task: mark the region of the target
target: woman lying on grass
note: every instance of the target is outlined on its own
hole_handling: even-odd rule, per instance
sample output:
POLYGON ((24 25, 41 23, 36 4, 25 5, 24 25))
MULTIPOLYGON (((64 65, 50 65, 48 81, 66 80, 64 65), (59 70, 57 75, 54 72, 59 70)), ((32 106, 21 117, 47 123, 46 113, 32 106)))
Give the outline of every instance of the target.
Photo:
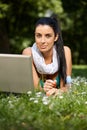
POLYGON ((71 78, 72 64, 71 55, 71 51, 69 47, 63 45, 63 41, 59 25, 57 19, 54 17, 43 17, 38 20, 35 27, 35 42, 32 47, 25 48, 23 51, 23 54, 26 55, 32 56, 33 61, 32 65, 33 71, 33 79, 35 88, 38 88, 38 85, 42 91, 42 88, 48 96, 59 93, 59 91, 64 92, 68 91, 67 90, 67 84, 71 84, 71 78))

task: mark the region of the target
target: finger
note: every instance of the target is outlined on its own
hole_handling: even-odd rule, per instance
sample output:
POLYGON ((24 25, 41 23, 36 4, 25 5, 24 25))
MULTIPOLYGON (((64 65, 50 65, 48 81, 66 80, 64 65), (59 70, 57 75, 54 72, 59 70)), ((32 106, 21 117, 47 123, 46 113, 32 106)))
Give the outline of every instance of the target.
POLYGON ((46 87, 43 88, 45 92, 49 91, 50 89, 46 87))
POLYGON ((49 84, 45 84, 47 85, 44 85, 44 88, 52 89, 53 87, 53 86, 49 84))
POLYGON ((60 89, 58 89, 55 94, 55 96, 60 95, 64 92, 60 89))
POLYGON ((46 80, 46 83, 55 88, 57 83, 57 81, 56 80, 52 80, 48 79, 50 80, 46 80))
POLYGON ((49 79, 47 79, 46 82, 49 83, 53 84, 55 82, 53 80, 49 79))
POLYGON ((44 84, 44 88, 45 87, 50 89, 53 88, 53 85, 50 83, 45 82, 44 84))
POLYGON ((46 92, 47 97, 48 96, 52 96, 51 95, 55 94, 56 90, 55 88, 52 89, 46 92))
POLYGON ((45 85, 47 86, 54 87, 55 89, 56 85, 56 80, 52 81, 54 80, 46 80, 45 85))
POLYGON ((54 80, 53 85, 54 88, 56 88, 57 82, 58 81, 54 80))

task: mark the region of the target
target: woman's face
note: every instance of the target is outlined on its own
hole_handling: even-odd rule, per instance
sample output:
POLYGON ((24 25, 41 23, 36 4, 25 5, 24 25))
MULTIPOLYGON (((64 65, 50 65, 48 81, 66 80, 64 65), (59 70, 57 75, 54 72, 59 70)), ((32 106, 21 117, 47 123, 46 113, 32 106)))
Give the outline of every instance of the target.
POLYGON ((57 40, 58 36, 55 36, 55 34, 52 28, 48 25, 39 25, 36 27, 35 34, 35 41, 37 45, 37 46, 42 53, 49 52, 51 49, 52 51, 53 46, 55 41, 57 40))

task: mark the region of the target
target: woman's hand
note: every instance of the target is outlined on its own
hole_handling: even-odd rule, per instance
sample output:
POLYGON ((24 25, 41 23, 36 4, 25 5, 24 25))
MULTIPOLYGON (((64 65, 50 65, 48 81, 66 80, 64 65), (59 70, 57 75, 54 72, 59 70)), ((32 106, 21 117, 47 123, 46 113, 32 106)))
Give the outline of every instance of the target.
POLYGON ((46 95, 48 96, 55 95, 53 96, 61 95, 64 91, 61 89, 53 88, 46 92, 46 95))
POLYGON ((44 82, 44 87, 43 88, 46 93, 47 96, 51 96, 52 95, 56 96, 60 94, 62 94, 62 93, 67 91, 67 88, 66 87, 62 87, 59 89, 56 88, 56 80, 52 80, 48 79, 49 80, 46 80, 45 84, 44 82))
POLYGON ((46 93, 47 96, 56 95, 58 93, 58 89, 57 88, 53 88, 48 91, 46 93))
POLYGON ((46 82, 44 84, 44 91, 46 92, 52 89, 52 88, 56 88, 56 80, 51 80, 50 79, 46 80, 46 82))

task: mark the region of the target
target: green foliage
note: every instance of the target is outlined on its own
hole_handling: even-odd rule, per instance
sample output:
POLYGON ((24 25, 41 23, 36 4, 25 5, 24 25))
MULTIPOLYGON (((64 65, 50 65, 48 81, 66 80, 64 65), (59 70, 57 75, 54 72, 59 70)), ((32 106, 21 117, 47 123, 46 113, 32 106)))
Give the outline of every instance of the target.
POLYGON ((32 92, 30 91, 25 94, 15 94, 9 93, 11 94, 5 93, 0 93, 0 130, 40 130, 54 130, 67 130, 86 130, 87 128, 87 78, 84 77, 87 76, 87 66, 73 66, 74 72, 73 70, 72 86, 67 93, 60 94, 57 96, 56 97, 54 96, 47 97, 44 92, 34 91, 32 92), (83 71, 83 69, 85 73, 86 71, 86 75, 80 75, 83 71))
POLYGON ((37 92, 39 91, 33 92, 29 91, 27 94, 19 95, 9 94, 11 95, 1 94, 0 95, 0 130, 20 130, 18 129, 25 130, 39 130, 37 129, 44 130, 59 130, 57 129, 62 130, 86 130, 87 128, 87 79, 80 77, 76 77, 74 78, 73 79, 72 86, 67 93, 61 94, 55 97, 54 96, 48 97, 42 92, 37 92))
MULTIPOLYGON (((33 0, 35 1, 30 0, 26 0, 20 1, 18 0, 14 1, 16 0, 11 1, 13 0, 6 1, 6 0, 3 1, 1 0, 1 5, 4 5, 0 7, 2 11, 0 13, 2 15, 3 19, 1 21, 1 38, 3 34, 4 35, 7 35, 9 41, 10 42, 6 44, 11 44, 10 45, 10 49, 11 53, 21 53, 22 50, 25 46, 26 43, 27 46, 31 46, 34 42, 34 26, 36 22, 39 17, 44 16, 44 15, 49 8, 51 8, 55 7, 55 2, 52 1, 48 2, 45 0, 40 1, 38 0, 33 0), (28 42, 27 41, 25 44, 26 38, 28 42), (5 7, 6 9, 6 10, 4 9, 5 7), (2 12, 3 10, 3 14, 2 12), (7 7, 9 8, 6 8, 7 7), (3 15, 4 14, 6 15, 3 15)), ((4 44, 4 42, 6 43, 6 39, 2 39, 1 45, 2 44, 4 44)))
POLYGON ((4 4, 0 2, 0 19, 4 18, 5 16, 6 18, 6 13, 9 7, 7 4, 4 4))
MULTIPOLYGON (((66 30, 68 31, 64 31, 63 34, 65 42, 65 43, 71 47, 73 54, 72 52, 73 62, 75 64, 85 64, 87 63, 86 54, 87 50, 86 43, 87 43, 86 30, 87 16, 86 18, 87 6, 87 1, 85 0, 76 0, 78 1, 72 0, 62 0, 63 2, 64 13, 65 11, 67 14, 68 20, 69 18, 72 22, 71 23, 71 27, 66 30)), ((66 24, 67 26, 67 21, 66 24)))
POLYGON ((87 55, 86 51, 87 53, 87 40, 86 27, 87 19, 86 15, 87 9, 87 1, 85 0, 52 0, 48 1, 44 0, 21 0, 23 1, 17 0, 1 0, 0 3, 0 52, 6 52, 6 49, 8 53, 21 53, 24 48, 28 46, 31 46, 34 42, 34 26, 38 18, 44 16, 44 15, 47 16, 51 15, 53 13, 57 14, 60 20, 61 24, 62 33, 63 33, 64 44, 69 46, 71 48, 72 52, 73 65, 74 64, 86 64, 87 62, 86 55, 87 55))

